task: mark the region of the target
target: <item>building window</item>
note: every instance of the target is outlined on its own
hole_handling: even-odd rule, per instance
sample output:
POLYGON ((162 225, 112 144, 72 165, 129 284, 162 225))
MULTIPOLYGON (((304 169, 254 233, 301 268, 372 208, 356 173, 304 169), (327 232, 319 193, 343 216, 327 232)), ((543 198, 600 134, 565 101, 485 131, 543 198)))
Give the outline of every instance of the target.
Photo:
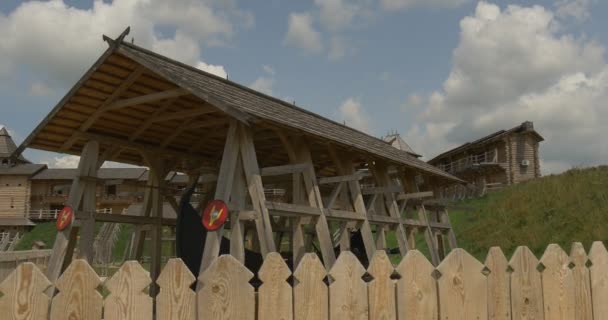
POLYGON ((110 186, 106 186, 106 193, 107 195, 111 195, 115 196, 117 191, 116 185, 108 185, 110 186))

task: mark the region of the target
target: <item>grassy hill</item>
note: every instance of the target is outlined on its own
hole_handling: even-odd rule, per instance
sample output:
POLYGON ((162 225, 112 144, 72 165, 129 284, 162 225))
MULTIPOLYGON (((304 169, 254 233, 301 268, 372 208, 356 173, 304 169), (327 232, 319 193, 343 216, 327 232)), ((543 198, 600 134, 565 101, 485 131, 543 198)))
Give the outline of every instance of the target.
POLYGON ((509 187, 481 198, 462 201, 453 204, 455 209, 450 210, 451 220, 460 246, 480 259, 484 259, 488 249, 493 246, 500 246, 509 257, 518 245, 526 245, 540 257, 548 244, 558 242, 568 253, 572 242, 582 242, 587 249, 593 241, 608 240, 608 166, 570 170, 562 174, 549 176, 509 187))
MULTIPOLYGON (((455 202, 450 205, 450 215, 459 245, 483 261, 489 248, 493 246, 500 246, 509 257, 518 245, 527 245, 540 257, 548 244, 557 242, 568 252, 573 241, 583 242, 587 249, 592 241, 601 240, 608 240, 608 166, 570 170, 562 174, 545 177, 506 188, 481 198, 455 202)), ((39 224, 32 232, 26 235, 18 245, 19 250, 29 249, 34 240, 43 240, 51 247, 55 237, 54 223, 39 224)), ((114 255, 117 260, 122 258, 132 230, 130 226, 125 226, 121 231, 114 255)), ((420 235, 416 245, 423 252, 427 252, 423 236, 420 235)), ((388 234, 387 239, 389 247, 398 247, 394 235, 388 234)), ((399 257, 394 257, 394 262, 398 261, 399 257)))

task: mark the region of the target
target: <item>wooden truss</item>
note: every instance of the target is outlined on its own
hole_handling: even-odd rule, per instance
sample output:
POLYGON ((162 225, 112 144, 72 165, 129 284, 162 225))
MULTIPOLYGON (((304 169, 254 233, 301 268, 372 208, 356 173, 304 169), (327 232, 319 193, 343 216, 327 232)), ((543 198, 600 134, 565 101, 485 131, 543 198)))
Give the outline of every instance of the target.
MULTIPOLYGON (((293 253, 293 265, 297 265, 307 251, 318 245, 326 269, 331 269, 336 259, 335 248, 349 251, 352 247, 350 240, 351 231, 360 230, 366 256, 370 262, 375 250, 387 250, 386 231, 394 232, 398 243, 398 251, 402 256, 415 247, 415 234, 423 231, 434 263, 437 264, 448 249, 457 247, 446 209, 438 205, 426 208, 423 198, 432 196, 433 192, 419 192, 413 174, 394 170, 389 164, 376 160, 367 161, 367 174, 356 167, 355 155, 330 145, 328 151, 337 175, 318 178, 309 143, 305 138, 275 129, 291 163, 284 165, 260 168, 251 128, 236 120, 230 120, 214 191, 214 199, 225 200, 230 210, 229 221, 224 228, 208 233, 201 264, 201 272, 207 269, 218 256, 222 237, 229 236, 231 243, 230 252, 237 260, 244 262, 246 246, 259 251, 264 257, 271 252, 278 252, 286 242, 293 253), (291 181, 290 194, 281 201, 266 200, 264 180, 286 175, 291 181), (361 181, 365 179, 374 186, 363 188, 361 181)), ((73 256, 79 231, 81 239, 77 256, 90 262, 93 257, 94 226, 96 221, 105 221, 136 224, 131 259, 141 259, 144 240, 148 234, 152 240, 150 276, 156 280, 161 269, 161 233, 163 225, 175 225, 175 221, 162 216, 163 201, 168 201, 177 210, 175 199, 165 195, 166 185, 165 177, 175 166, 174 159, 157 156, 152 148, 137 148, 151 169, 140 217, 95 214, 96 174, 105 157, 115 152, 118 147, 108 148, 100 154, 100 143, 111 144, 107 139, 88 141, 82 153, 77 175, 73 181, 68 203, 76 212, 75 221, 66 229, 58 234, 47 272, 49 279, 55 281, 73 256)), ((154 284, 150 291, 154 297, 159 290, 154 284)), ((207 199, 198 204, 204 206, 207 199)))

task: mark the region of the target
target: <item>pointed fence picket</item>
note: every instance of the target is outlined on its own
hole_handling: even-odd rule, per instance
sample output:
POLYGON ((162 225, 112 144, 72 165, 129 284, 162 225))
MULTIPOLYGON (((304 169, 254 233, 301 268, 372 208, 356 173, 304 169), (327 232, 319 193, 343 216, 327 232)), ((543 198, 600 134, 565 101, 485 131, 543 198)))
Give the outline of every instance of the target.
POLYGON ((454 249, 436 269, 419 251, 410 250, 397 267, 392 265, 386 253, 377 250, 366 270, 351 252, 342 253, 328 274, 316 253, 305 254, 293 274, 282 257, 276 253, 268 254, 258 274, 261 284, 256 293, 250 282, 254 275, 232 256, 220 256, 198 279, 202 286, 195 293, 191 287, 197 280, 180 259, 170 259, 157 280, 160 291, 154 299, 149 296, 150 274, 136 261, 125 262, 118 271, 103 284, 108 293, 104 300, 100 292, 102 281, 85 260, 75 260, 54 284, 56 293, 52 299, 45 293, 52 285, 34 263, 21 263, 0 285, 0 318, 11 320, 44 320, 73 319, 77 320, 150 319, 192 320, 197 319, 247 319, 313 320, 342 319, 381 320, 534 319, 558 319, 608 320, 608 252, 602 242, 595 242, 587 255, 581 243, 574 243, 569 256, 557 245, 549 245, 540 260, 526 247, 519 247, 508 261, 500 248, 490 248, 484 265, 462 249, 454 249))

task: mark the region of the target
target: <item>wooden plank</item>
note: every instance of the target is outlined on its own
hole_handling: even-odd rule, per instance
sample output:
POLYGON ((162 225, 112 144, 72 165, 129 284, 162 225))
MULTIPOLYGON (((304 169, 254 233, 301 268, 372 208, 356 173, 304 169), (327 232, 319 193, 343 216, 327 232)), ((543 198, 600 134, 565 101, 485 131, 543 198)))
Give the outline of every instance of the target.
POLYGON ((608 252, 601 240, 593 243, 589 252, 589 259, 591 263, 589 269, 591 284, 592 300, 594 320, 604 320, 608 319, 608 298, 608 252))
MULTIPOLYGON (((212 109, 206 109, 198 106, 193 109, 186 110, 167 113, 162 114, 153 118, 148 119, 155 123, 181 119, 195 117, 216 112, 216 110, 212 109)), ((184 127, 187 128, 189 124, 183 123, 184 127)))
POLYGON ((70 265, 57 281, 56 286, 60 292, 52 299, 50 318, 52 320, 76 319, 83 320, 97 320, 101 319, 102 313, 102 296, 96 289, 101 283, 100 279, 94 271, 85 260, 78 259, 73 261, 70 265))
POLYGON ((570 260, 567 254, 556 244, 550 244, 545 251, 540 261, 545 268, 541 273, 544 310, 545 318, 550 319, 562 320, 575 318, 574 309, 574 285, 572 273, 569 267, 570 260))
POLYGON ((400 193, 403 191, 401 186, 384 186, 380 187, 364 188, 362 190, 362 194, 365 195, 381 194, 394 193, 400 193))
POLYGON ((441 275, 437 282, 440 305, 440 313, 443 319, 459 319, 463 320, 476 319, 484 320, 488 318, 487 307, 487 277, 482 273, 484 266, 472 256, 462 249, 454 249, 437 268, 441 275))
POLYGON ((334 187, 329 197, 325 206, 326 208, 331 209, 334 207, 335 202, 340 195, 341 195, 344 184, 345 183, 339 182, 334 187))
POLYGON ((492 247, 489 251, 485 263, 485 265, 490 271, 487 277, 488 285, 488 320, 511 320, 510 276, 508 270, 508 262, 502 251, 499 247, 492 247))
POLYGON ((303 205, 299 205, 286 203, 265 201, 265 205, 268 210, 279 212, 291 213, 299 215, 317 216, 321 215, 322 211, 317 208, 312 207, 303 205))
POLYGON ((436 282, 432 275, 434 271, 434 267, 426 258, 423 254, 416 250, 410 250, 398 265, 397 271, 402 277, 397 281, 396 290, 396 300, 398 315, 398 319, 402 320, 417 319, 423 320, 428 319, 438 319, 438 296, 436 282))
MULTIPOLYGON (((237 131, 237 123, 233 120, 230 125, 226 140, 216 187, 215 195, 214 199, 222 200, 226 202, 230 201, 230 195, 234 178, 236 163, 238 159, 238 154, 239 139, 237 131)), ((199 275, 216 259, 219 253, 220 245, 223 233, 223 227, 216 231, 208 232, 206 238, 199 275)))
POLYGON ((260 171, 261 176, 265 177, 268 176, 273 176, 289 174, 301 173, 305 170, 309 169, 310 164, 306 163, 298 163, 296 164, 292 164, 277 166, 261 168, 260 171))
POLYGON ((236 258, 240 263, 245 264, 244 230, 243 223, 240 216, 243 209, 244 210, 247 194, 245 177, 244 177, 241 159, 239 155, 236 166, 232 194, 231 199, 235 204, 231 207, 237 210, 229 212, 230 216, 231 231, 230 232, 230 254, 236 258))
POLYGON ((171 98, 174 98, 190 94, 188 90, 181 88, 176 88, 158 92, 156 92, 128 99, 118 100, 109 105, 104 109, 109 110, 116 110, 121 109, 127 107, 134 106, 171 98))
POLYGON ((432 198, 434 195, 433 191, 428 191, 424 192, 420 192, 410 193, 401 194, 397 195, 396 199, 399 200, 419 199, 424 198, 432 198))
POLYGON ((509 263, 512 270, 511 277, 511 307, 513 320, 544 319, 543 299, 541 277, 537 269, 539 263, 537 259, 528 247, 518 247, 512 257, 509 263))
POLYGON ((395 283, 390 277, 394 271, 394 269, 385 251, 376 251, 372 259, 368 268, 368 273, 374 278, 368 285, 369 307, 369 319, 385 319, 383 320, 397 319, 397 314, 395 294, 395 283))
POLYGON ((294 292, 294 320, 324 320, 329 319, 328 303, 329 299, 327 287, 323 281, 326 275, 326 271, 324 267, 321 263, 317 255, 313 253, 307 253, 302 258, 293 275, 296 280, 293 290, 294 292))
MULTIPOLYGON (((55 282, 58 278, 67 259, 72 259, 68 255, 70 247, 70 239, 72 235, 72 228, 74 220, 68 227, 62 231, 57 233, 53 249, 53 253, 50 258, 46 273, 47 277, 51 283, 55 282)), ((89 141, 84 145, 77 171, 77 175, 90 176, 91 172, 97 170, 96 166, 99 153, 99 143, 95 141, 89 141)), ((81 204, 86 185, 80 179, 76 178, 72 182, 68 199, 67 204, 75 210, 80 209, 81 204)), ((47 293, 51 296, 54 289, 52 286, 47 293)), ((76 244, 72 241, 72 246, 76 244)))
POLYGON ((156 305, 157 319, 178 320, 191 320, 195 318, 196 304, 196 295, 189 287, 197 280, 188 269, 181 259, 175 258, 169 260, 158 278, 157 283, 160 287, 160 291, 156 299, 156 305))
POLYGON ((171 98, 173 99, 168 99, 163 102, 154 112, 151 116, 138 126, 136 130, 129 136, 128 141, 132 142, 136 139, 154 123, 154 122, 150 120, 163 113, 167 109, 175 102, 176 98, 171 98))
POLYGON ((319 179, 318 183, 321 184, 330 184, 343 182, 358 181, 362 179, 362 175, 357 172, 353 174, 346 175, 327 177, 323 177, 319 179))
POLYGON ((341 253, 339 257, 329 273, 334 280, 329 286, 330 298, 330 318, 335 320, 342 319, 348 319, 369 320, 367 284, 362 280, 365 270, 356 257, 349 250, 341 253))
POLYGON ((50 299, 44 292, 51 284, 41 271, 31 262, 27 262, 19 265, 0 285, 0 293, 4 294, 0 298, 0 313, 3 319, 12 320, 30 320, 47 319, 50 299))
POLYGON ((574 283, 574 312, 577 318, 581 320, 592 320, 593 318, 591 287, 590 272, 586 264, 588 261, 587 255, 581 242, 574 242, 571 248, 570 259, 575 266, 571 269, 574 283))
POLYGON ((259 212, 259 218, 254 222, 257 230, 261 253, 264 257, 270 252, 276 252, 269 212, 265 204, 265 199, 264 188, 262 182, 253 139, 253 134, 250 128, 240 125, 238 132, 240 143, 240 150, 243 163, 243 167, 248 186, 249 194, 255 211, 259 212))
POLYGON ((248 283, 254 275, 233 257, 229 255, 222 255, 213 262, 202 274, 199 279, 204 286, 197 292, 197 312, 199 320, 213 319, 220 320, 236 319, 243 320, 255 320, 255 301, 254 288, 248 283))
POLYGON ((263 283, 258 291, 258 319, 278 319, 289 320, 293 319, 293 304, 292 287, 286 282, 291 273, 285 262, 279 253, 274 252, 268 254, 258 274, 258 276, 263 283))
POLYGON ((153 300, 144 290, 150 285, 151 281, 148 272, 136 261, 126 261, 121 267, 112 277, 105 282, 105 286, 110 293, 106 298, 104 302, 104 320, 125 320, 152 319, 153 300))

